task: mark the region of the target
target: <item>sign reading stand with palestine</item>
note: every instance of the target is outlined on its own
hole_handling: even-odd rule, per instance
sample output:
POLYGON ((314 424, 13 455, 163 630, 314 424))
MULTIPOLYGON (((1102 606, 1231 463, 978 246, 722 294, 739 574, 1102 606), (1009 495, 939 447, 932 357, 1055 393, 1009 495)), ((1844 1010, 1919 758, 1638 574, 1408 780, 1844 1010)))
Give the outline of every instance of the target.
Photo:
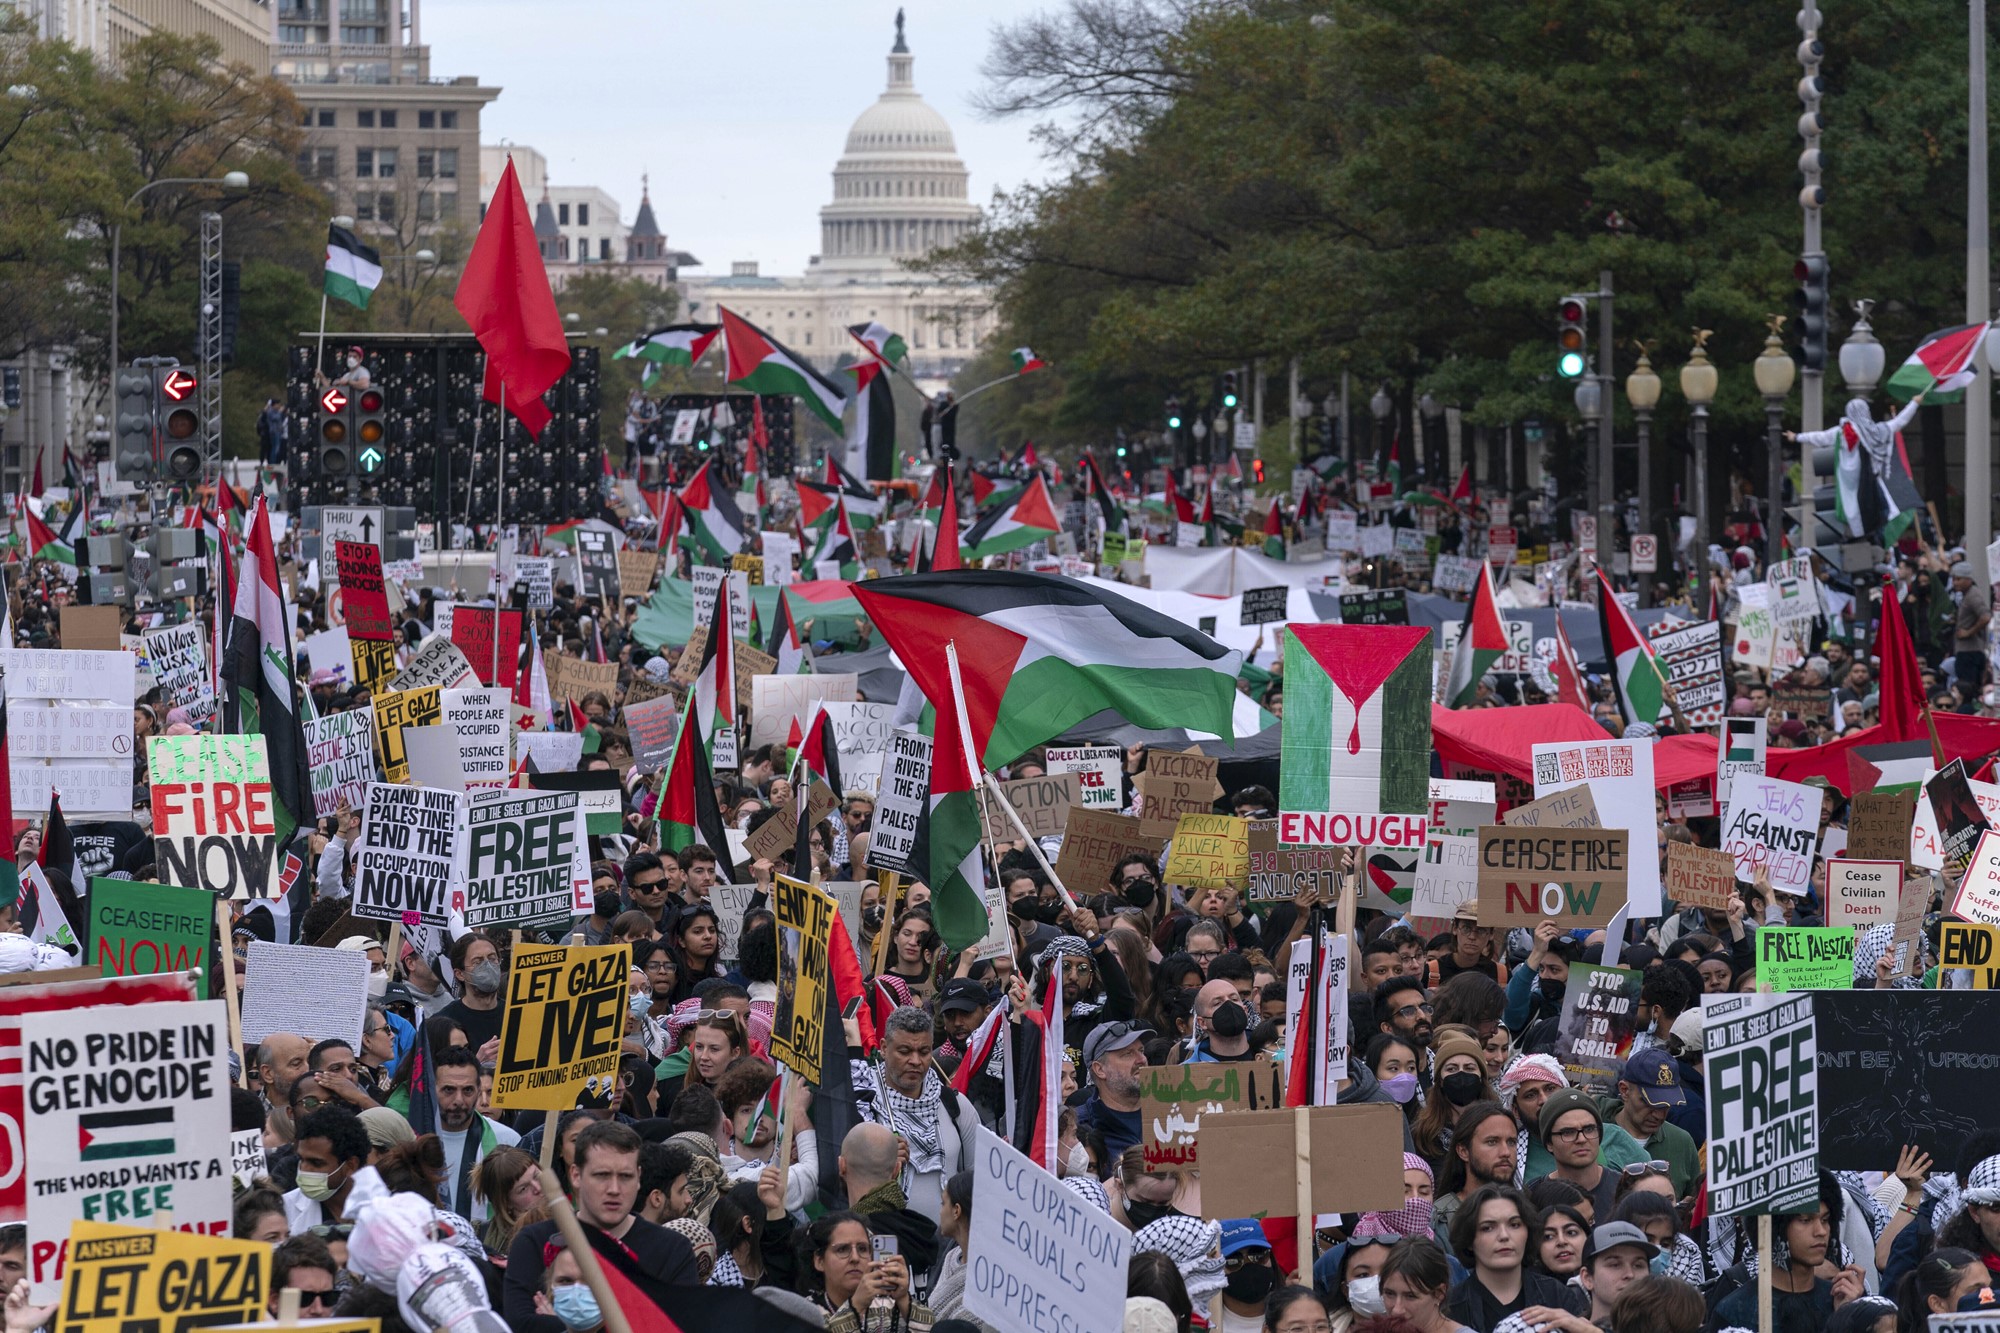
POLYGON ((1282 631, 1287 704, 1281 743, 1279 838, 1280 843, 1344 846, 1421 847, 1425 841, 1429 808, 1431 637, 1428 629, 1403 625, 1294 625, 1282 631))
POLYGON ((444 927, 449 921, 448 892, 461 855, 461 815, 464 799, 459 792, 430 788, 371 784, 368 791, 350 911, 355 918, 444 927))
POLYGON ((232 899, 272 896, 276 830, 265 737, 261 736, 200 735, 148 738, 150 797, 158 873, 166 882, 208 890, 232 899))
POLYGON ((566 1110, 575 1106, 580 1093, 601 1099, 615 1092, 629 989, 630 953, 628 944, 608 946, 517 947, 513 958, 492 1096, 493 1106, 508 1110, 566 1110))
POLYGON ((811 884, 780 874, 775 877, 773 892, 778 948, 778 991, 772 1019, 771 1054, 809 1083, 820 1083, 825 1044, 825 1024, 828 993, 831 987, 830 937, 833 919, 838 906, 834 898, 811 884))
POLYGON ((514 929, 534 927, 566 928, 576 916, 587 914, 592 906, 586 837, 578 792, 526 792, 516 789, 483 790, 469 795, 465 879, 454 888, 452 907, 462 914, 467 928, 497 926, 514 929))

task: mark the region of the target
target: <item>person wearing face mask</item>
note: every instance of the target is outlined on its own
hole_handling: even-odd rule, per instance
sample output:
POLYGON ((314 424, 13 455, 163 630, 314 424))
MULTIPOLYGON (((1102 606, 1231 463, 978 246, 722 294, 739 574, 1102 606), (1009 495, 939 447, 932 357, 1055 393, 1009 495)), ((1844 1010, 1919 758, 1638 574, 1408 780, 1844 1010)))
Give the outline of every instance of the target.
POLYGON ((584 1280, 576 1258, 559 1237, 549 1243, 555 1252, 544 1273, 542 1287, 535 1297, 535 1309, 538 1314, 559 1319, 567 1333, 591 1333, 604 1327, 605 1321, 594 1292, 584 1280))
POLYGON ((296 1143, 298 1155, 297 1187, 285 1194, 284 1199, 290 1233, 296 1235, 317 1226, 345 1220, 345 1209, 358 1173, 363 1171, 372 1150, 368 1134, 357 1115, 346 1106, 326 1105, 309 1113, 298 1123, 296 1143))
POLYGON ((1269 1240, 1256 1219, 1241 1218, 1223 1220, 1221 1249, 1225 1279, 1221 1303, 1220 1333, 1263 1333, 1265 1301, 1279 1280, 1269 1240))
POLYGON ((1482 1044, 1459 1028, 1443 1029, 1435 1047, 1434 1079, 1432 1091, 1411 1130, 1417 1151, 1438 1168, 1444 1165, 1453 1129, 1462 1111, 1476 1102, 1499 1100, 1486 1075, 1482 1044))
POLYGON ((1197 1038, 1186 1063, 1234 1062, 1252 1059, 1255 1055, 1247 1036, 1249 1025, 1248 1012, 1240 1002, 1235 986, 1229 980, 1216 980, 1205 983, 1197 993, 1195 1004, 1196 1033, 1197 1038))
POLYGON ((504 1014, 501 994, 506 980, 497 945, 484 933, 474 932, 461 936, 453 942, 450 953, 454 976, 459 980, 459 998, 442 1010, 440 1016, 449 1018, 466 1033, 476 1053, 490 1042, 497 1043, 504 1014))
POLYGON ((1524 965, 1514 968, 1507 983, 1507 1006, 1501 1024, 1517 1036, 1516 1048, 1524 1053, 1544 1053, 1553 1050, 1559 1031, 1560 1016, 1570 964, 1581 958, 1581 946, 1553 920, 1544 920, 1534 928, 1532 949, 1524 965))
POLYGON ((1420 1085, 1419 1072, 1421 1060, 1418 1048, 1404 1037, 1393 1033, 1378 1033, 1369 1044, 1365 1053, 1363 1063, 1373 1074, 1380 1090, 1387 1098, 1404 1108, 1406 1121, 1415 1116, 1420 1085))

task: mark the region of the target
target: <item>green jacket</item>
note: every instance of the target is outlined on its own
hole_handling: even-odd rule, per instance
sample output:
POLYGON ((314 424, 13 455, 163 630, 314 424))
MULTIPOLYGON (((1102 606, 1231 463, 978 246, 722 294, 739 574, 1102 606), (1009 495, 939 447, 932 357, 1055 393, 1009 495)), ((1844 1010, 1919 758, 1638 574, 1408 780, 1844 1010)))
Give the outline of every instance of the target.
MULTIPOLYGON (((1650 1160, 1652 1154, 1628 1133, 1606 1117, 1598 1162, 1609 1170, 1616 1171, 1628 1164, 1650 1160)), ((1555 1161, 1544 1145, 1530 1135, 1525 1165, 1524 1183, 1552 1174, 1556 1167, 1555 1161)))

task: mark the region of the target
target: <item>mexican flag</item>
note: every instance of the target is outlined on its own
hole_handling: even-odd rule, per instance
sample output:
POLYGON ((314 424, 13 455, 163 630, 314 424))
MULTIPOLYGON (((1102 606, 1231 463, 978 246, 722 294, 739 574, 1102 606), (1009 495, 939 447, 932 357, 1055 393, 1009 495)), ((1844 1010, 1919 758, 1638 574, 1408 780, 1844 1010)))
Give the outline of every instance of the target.
POLYGON ((638 358, 654 364, 690 367, 699 362, 721 331, 721 326, 716 324, 685 323, 665 326, 640 336, 613 352, 613 359, 638 358))
POLYGON ((697 705, 692 698, 682 714, 681 727, 672 758, 662 778, 656 818, 659 824, 662 850, 670 853, 695 845, 705 846, 716 854, 721 882, 734 882, 737 878, 730 856, 726 832, 715 797, 714 784, 695 714, 697 705))
POLYGON ((963 558, 974 560, 1022 548, 1054 537, 1061 528, 1060 519, 1054 512, 1045 481, 1038 473, 1015 503, 990 511, 979 519, 964 535, 963 558))
POLYGON ((326 296, 340 299, 361 309, 366 309, 371 292, 380 285, 383 275, 379 252, 361 242, 346 228, 329 225, 322 290, 326 296))
POLYGON ((1117 595, 1062 578, 1014 572, 963 570, 866 581, 853 586, 856 597, 938 713, 931 778, 928 869, 939 932, 954 949, 966 948, 987 930, 978 857, 982 822, 973 769, 998 767, 1101 711, 1112 710, 1138 727, 1180 727, 1230 737, 1240 653, 1225 649, 1203 633, 1117 595), (964 687, 965 727, 976 753, 966 754, 946 660, 946 645, 955 645, 964 687))
POLYGON ((261 493, 255 502, 235 597, 227 657, 221 671, 225 731, 247 735, 262 734, 266 739, 278 848, 283 850, 298 826, 312 827, 314 816, 313 786, 301 724, 294 710, 293 656, 268 512, 261 493))
POLYGON ((60 540, 33 509, 29 508, 25 511, 28 533, 27 549, 30 558, 45 559, 72 566, 76 565, 76 555, 72 546, 60 540))
POLYGON ((1020 347, 1013 350, 1011 356, 1017 374, 1023 375, 1046 368, 1046 363, 1027 347, 1020 347))
POLYGON ((1427 811, 1431 733, 1429 713, 1432 669, 1429 628, 1385 625, 1293 624, 1286 629, 1283 660, 1286 695, 1282 728, 1279 805, 1283 812, 1412 815, 1427 811))
POLYGON ((713 459, 703 463, 678 495, 695 547, 717 564, 726 565, 732 556, 743 551, 744 524, 732 494, 723 486, 715 484, 712 475, 713 459))
POLYGON ((1476 701, 1478 684, 1509 647, 1507 632, 1498 611, 1490 564, 1482 562, 1479 576, 1442 692, 1442 702, 1446 708, 1468 708, 1476 701))
POLYGON ((847 397, 835 383, 813 368, 809 362, 728 309, 720 309, 727 346, 726 382, 761 393, 794 395, 837 434, 842 432, 842 417, 847 397))
POLYGON ((1920 392, 1927 393, 1926 401, 1936 403, 1961 401, 1964 389, 1974 380, 1979 364, 1977 358, 1990 333, 1991 322, 1944 328, 1925 337, 1913 353, 1890 376, 1883 387, 1895 399, 1906 402, 1920 392))
POLYGON ((1606 655, 1612 666, 1612 677, 1621 712, 1626 722, 1657 723, 1665 695, 1663 675, 1648 639, 1637 628, 1600 568, 1597 572, 1599 583, 1599 614, 1606 655))

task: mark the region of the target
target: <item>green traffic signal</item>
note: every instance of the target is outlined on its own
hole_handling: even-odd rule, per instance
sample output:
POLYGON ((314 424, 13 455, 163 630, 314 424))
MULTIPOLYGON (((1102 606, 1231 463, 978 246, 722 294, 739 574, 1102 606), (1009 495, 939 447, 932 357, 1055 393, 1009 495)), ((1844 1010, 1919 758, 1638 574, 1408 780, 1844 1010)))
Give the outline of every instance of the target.
POLYGON ((1585 371, 1585 359, 1580 352, 1568 351, 1563 353, 1559 359, 1559 372, 1563 377, 1572 379, 1579 378, 1585 371))
POLYGON ((1238 400, 1237 395, 1233 393, 1225 393, 1222 399, 1223 406, 1227 409, 1233 409, 1237 406, 1238 400))

